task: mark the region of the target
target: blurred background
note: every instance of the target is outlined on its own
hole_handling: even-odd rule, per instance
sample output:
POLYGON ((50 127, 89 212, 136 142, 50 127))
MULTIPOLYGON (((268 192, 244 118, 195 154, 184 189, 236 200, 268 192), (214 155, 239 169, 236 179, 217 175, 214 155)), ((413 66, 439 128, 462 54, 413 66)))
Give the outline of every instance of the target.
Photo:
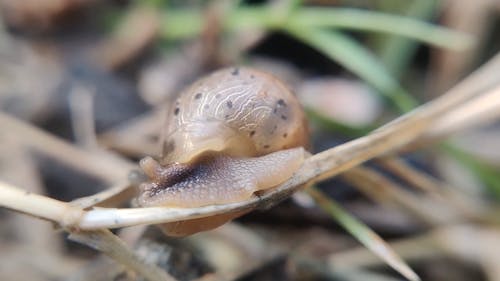
MULTIPOLYGON (((495 0, 460 1, 456 0, 369 1, 343 0, 210 1, 126 0, 0 0, 0 111, 38 131, 13 130, 2 121, 0 137, 0 179, 30 191, 66 201, 93 194, 110 186, 110 181, 127 178, 127 172, 113 166, 98 172, 89 161, 61 150, 46 138, 59 138, 98 157, 108 153, 137 162, 142 156, 160 154, 159 140, 166 110, 176 94, 192 81, 213 70, 230 65, 248 65, 271 73, 283 80, 295 92, 308 113, 314 152, 318 152, 363 135, 419 105, 439 96, 500 51, 500 2, 495 0)), ((367 164, 368 174, 346 175, 321 183, 318 187, 332 208, 327 211, 304 195, 295 197, 267 211, 254 212, 216 230, 181 239, 166 238, 154 228, 129 228, 118 232, 146 262, 155 263, 180 280, 405 280, 357 241, 376 246, 381 241, 365 238, 375 231, 425 280, 500 280, 500 149, 500 126, 493 119, 489 124, 455 135, 445 142, 430 144, 419 150, 367 164)), ((143 280, 93 250, 67 240, 64 233, 54 230, 49 223, 0 209, 0 280, 143 280)))

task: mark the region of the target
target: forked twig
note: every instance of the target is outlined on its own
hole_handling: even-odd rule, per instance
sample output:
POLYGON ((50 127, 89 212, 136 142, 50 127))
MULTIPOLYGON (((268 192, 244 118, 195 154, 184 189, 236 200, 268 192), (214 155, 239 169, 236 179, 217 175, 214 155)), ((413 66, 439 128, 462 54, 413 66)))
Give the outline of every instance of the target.
MULTIPOLYGON (((2 182, 0 182, 0 201, 3 206, 44 219, 50 220, 65 226, 65 220, 73 221, 81 216, 84 211, 80 208, 68 203, 63 202, 43 196, 26 192, 2 182)), ((69 238, 78 242, 85 244, 102 252, 129 268, 140 274, 150 281, 175 281, 175 279, 154 265, 148 265, 144 263, 117 237, 108 230, 103 229, 92 231, 79 231, 72 229, 68 229, 71 233, 69 238)))

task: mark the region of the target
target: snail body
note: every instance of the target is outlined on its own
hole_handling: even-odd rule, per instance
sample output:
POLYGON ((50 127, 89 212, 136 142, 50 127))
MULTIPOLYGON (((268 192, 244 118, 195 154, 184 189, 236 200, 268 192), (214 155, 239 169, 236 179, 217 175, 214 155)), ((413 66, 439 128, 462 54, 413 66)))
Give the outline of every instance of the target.
MULTIPOLYGON (((274 187, 292 176, 302 163, 304 158, 304 147, 308 146, 307 124, 303 110, 295 97, 279 80, 268 74, 247 67, 222 69, 197 81, 181 93, 170 109, 163 142, 163 154, 159 162, 148 156, 139 163, 151 181, 141 184, 138 203, 143 206, 195 207, 210 205, 239 202, 250 198, 254 193, 274 187)), ((216 227, 241 213, 173 223, 163 225, 167 234, 181 236, 216 227)))

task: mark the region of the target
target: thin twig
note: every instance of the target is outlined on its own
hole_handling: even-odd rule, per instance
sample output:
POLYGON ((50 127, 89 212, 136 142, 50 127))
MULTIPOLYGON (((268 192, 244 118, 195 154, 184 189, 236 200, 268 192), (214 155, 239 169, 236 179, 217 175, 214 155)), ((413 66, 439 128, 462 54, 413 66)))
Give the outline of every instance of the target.
POLYGON ((70 221, 77 219, 82 215, 82 210, 71 206, 67 203, 44 196, 35 194, 18 188, 4 182, 0 182, 0 206, 8 208, 40 218, 56 222, 64 225, 65 218, 71 218, 70 221))
MULTIPOLYGON (((117 200, 120 194, 124 194, 128 191, 133 194, 135 193, 134 190, 131 190, 132 185, 129 181, 125 181, 116 184, 109 188, 108 188, 102 192, 97 193, 93 195, 88 196, 79 198, 70 202, 71 205, 84 209, 89 208, 93 206, 103 206, 108 201, 113 200, 115 204, 107 204, 116 206, 117 200)), ((123 201, 129 200, 132 196, 123 196, 123 201)))

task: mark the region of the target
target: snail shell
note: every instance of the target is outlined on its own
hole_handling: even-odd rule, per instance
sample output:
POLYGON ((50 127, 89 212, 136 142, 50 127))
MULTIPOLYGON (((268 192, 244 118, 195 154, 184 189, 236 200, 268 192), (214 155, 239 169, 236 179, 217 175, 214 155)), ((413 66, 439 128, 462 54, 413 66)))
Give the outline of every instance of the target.
POLYGON ((162 164, 176 162, 185 163, 208 151, 217 151, 232 156, 259 156, 283 149, 304 146, 308 143, 307 125, 302 108, 293 94, 276 78, 266 73, 245 67, 220 70, 198 81, 181 93, 171 110, 166 130, 162 164))
MULTIPOLYGON (((138 198, 138 203, 143 206, 196 207, 215 204, 233 203, 248 199, 256 192, 271 188, 287 180, 301 165, 305 156, 303 147, 308 147, 308 135, 307 124, 303 110, 294 95, 276 78, 268 74, 246 67, 219 70, 197 81, 181 93, 169 112, 163 144, 163 154, 159 162, 150 157, 141 160, 140 164, 150 181, 140 185, 141 194, 138 198)), ((242 212, 181 222, 165 224, 164 231, 170 235, 181 236, 216 227, 244 213, 242 212)))

